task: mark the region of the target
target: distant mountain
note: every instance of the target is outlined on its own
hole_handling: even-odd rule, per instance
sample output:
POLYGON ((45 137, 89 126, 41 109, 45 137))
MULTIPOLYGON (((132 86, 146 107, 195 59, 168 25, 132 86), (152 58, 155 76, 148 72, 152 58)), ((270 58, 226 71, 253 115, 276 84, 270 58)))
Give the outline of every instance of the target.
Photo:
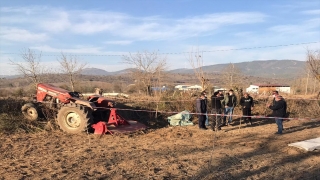
POLYGON ((129 69, 119 70, 121 71, 110 72, 115 75, 125 74, 132 71, 133 70, 135 69, 131 68, 127 68, 129 69))
POLYGON ((95 68, 86 68, 82 70, 81 73, 81 74, 86 75, 110 75, 111 73, 107 71, 101 69, 95 68))
POLYGON ((0 78, 6 79, 10 79, 21 78, 24 76, 22 75, 11 75, 5 76, 7 75, 1 75, 0 78))
POLYGON ((117 75, 124 74, 130 72, 131 69, 132 71, 132 68, 130 68, 122 70, 111 72, 106 71, 98 68, 86 68, 82 70, 81 73, 81 74, 86 75, 117 75))
MULTIPOLYGON (((293 78, 297 77, 303 73, 306 65, 305 61, 289 60, 265 60, 263 61, 257 61, 234 63, 234 64, 244 75, 251 76, 270 78, 293 78)), ((124 74, 130 72, 132 68, 112 72, 106 71, 102 69, 96 68, 85 68, 80 74, 87 75, 94 75, 98 76, 111 75, 117 75, 124 74)), ((205 66, 202 67, 203 71, 207 73, 220 73, 231 63, 227 63, 223 64, 220 64, 205 66)), ((194 73, 194 69, 180 68, 178 69, 170 70, 166 72, 172 73, 189 74, 194 73)), ((0 78, 11 79, 22 77, 22 75, 12 75, 10 76, 0 75, 0 78)))
MULTIPOLYGON (((264 61, 254 61, 248 62, 234 63, 235 67, 237 67, 243 74, 251 76, 262 77, 272 78, 276 77, 281 78, 292 78, 296 77, 302 73, 304 72, 305 63, 304 61, 288 60, 266 60, 264 61)), ((205 66, 202 67, 203 71, 209 73, 219 73, 224 70, 230 64, 228 63, 226 64, 220 64, 205 66)), ((168 72, 175 73, 183 73, 187 74, 195 72, 192 70, 194 69, 175 69, 177 70, 172 70, 168 72)))
MULTIPOLYGON (((266 60, 262 61, 256 61, 246 62, 234 63, 235 67, 237 67, 244 75, 252 76, 270 78, 294 78, 298 76, 304 72, 305 63, 304 61, 290 60, 266 60)), ((81 74, 86 75, 117 75, 124 74, 131 71, 133 69, 126 69, 118 71, 112 72, 107 71, 97 68, 85 68, 81 74)), ((202 67, 203 71, 207 73, 220 73, 230 64, 228 63, 224 64, 220 64, 205 66, 202 67)), ((176 69, 168 71, 170 73, 174 73, 187 74, 194 73, 194 69, 180 68, 181 69, 176 69)))
POLYGON ((191 70, 186 68, 182 68, 180 69, 176 69, 167 71, 167 72, 172 73, 190 73, 194 72, 191 68, 191 70))

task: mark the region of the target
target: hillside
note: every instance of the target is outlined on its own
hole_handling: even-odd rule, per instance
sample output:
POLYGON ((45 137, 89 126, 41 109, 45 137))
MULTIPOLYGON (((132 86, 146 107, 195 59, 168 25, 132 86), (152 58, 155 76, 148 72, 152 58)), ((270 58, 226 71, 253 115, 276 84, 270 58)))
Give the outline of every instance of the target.
MULTIPOLYGON (((233 63, 237 68, 241 70, 242 73, 248 76, 262 77, 269 78, 294 78, 298 76, 304 72, 305 63, 304 61, 288 60, 267 60, 263 61, 255 61, 247 62, 233 63)), ((109 72, 98 68, 87 68, 82 71, 82 74, 87 75, 118 75, 123 74, 129 71, 131 69, 126 69, 118 71, 113 72, 109 72)), ((201 68, 207 73, 219 73, 227 67, 229 63, 219 64, 214 65, 204 66, 201 68)), ((167 72, 171 73, 190 74, 194 73, 193 69, 181 68, 179 69, 170 70, 167 72)))
POLYGON ((124 74, 128 73, 131 69, 127 69, 111 72, 109 72, 105 70, 97 68, 86 68, 82 70, 81 74, 86 75, 96 75, 100 76, 111 75, 117 75, 124 74))
MULTIPOLYGON (((254 61, 248 62, 234 63, 235 66, 240 69, 243 74, 250 76, 252 76, 270 78, 293 78, 298 76, 302 73, 304 72, 305 63, 304 61, 288 60, 267 60, 265 61, 254 61)), ((226 64, 220 64, 205 66, 202 67, 203 71, 209 73, 218 73, 225 69, 229 64, 228 63, 226 64)), ((185 74, 193 73, 193 69, 179 69, 175 70, 171 70, 170 72, 173 73, 187 73, 185 74)))

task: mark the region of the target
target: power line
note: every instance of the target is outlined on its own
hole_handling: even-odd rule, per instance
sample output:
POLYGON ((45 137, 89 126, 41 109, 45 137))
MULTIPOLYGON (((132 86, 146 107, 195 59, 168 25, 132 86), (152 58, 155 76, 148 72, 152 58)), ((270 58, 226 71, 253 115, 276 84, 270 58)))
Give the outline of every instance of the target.
MULTIPOLYGON (((272 45, 268 46, 258 46, 254 47, 240 48, 228 49, 212 50, 200 51, 198 52, 207 53, 214 52, 233 51, 241 50, 258 49, 270 48, 279 47, 294 46, 303 45, 320 43, 320 41, 316 41, 317 42, 294 43, 292 44, 272 45)), ((83 56, 102 56, 100 57, 109 56, 124 56, 124 54, 78 54, 71 54, 65 53, 66 55, 83 56)), ((159 54, 170 55, 170 54, 174 55, 176 54, 180 54, 193 53, 191 52, 174 52, 170 53, 157 53, 159 54)), ((42 56, 61 56, 61 54, 43 54, 41 53, 42 56)), ((17 55, 21 55, 21 53, 4 53, 0 52, 0 54, 6 54, 17 55)))

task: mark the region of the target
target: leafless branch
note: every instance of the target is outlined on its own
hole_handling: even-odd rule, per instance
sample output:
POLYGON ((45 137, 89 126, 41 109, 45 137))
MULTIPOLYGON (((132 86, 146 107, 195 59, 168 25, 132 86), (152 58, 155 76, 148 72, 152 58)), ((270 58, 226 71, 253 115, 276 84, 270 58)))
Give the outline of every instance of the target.
MULTIPOLYGON (((312 50, 307 50, 307 59, 306 63, 309 70, 312 74, 314 78, 316 78, 320 83, 320 50, 310 51, 312 50)), ((318 99, 320 95, 320 90, 317 97, 318 99)))
POLYGON ((203 69, 203 53, 198 51, 194 52, 193 51, 189 53, 189 58, 188 56, 189 62, 194 71, 194 73, 197 79, 200 81, 202 89, 204 92, 208 87, 209 83, 209 79, 207 79, 204 73, 202 67, 203 69))
POLYGON ((142 53, 139 52, 134 54, 129 53, 129 55, 123 56, 123 63, 125 63, 133 66, 132 72, 134 76, 137 80, 137 84, 142 83, 144 88, 145 88, 147 94, 149 95, 151 94, 150 89, 153 81, 159 79, 163 72, 165 71, 166 67, 166 57, 163 57, 159 56, 157 52, 150 52, 146 51, 142 53))
POLYGON ((320 81, 320 50, 313 51, 309 50, 307 50, 307 66, 309 70, 315 78, 319 81, 320 81))
POLYGON ((230 63, 226 68, 222 69, 222 77, 224 84, 230 88, 234 88, 236 89, 240 87, 242 85, 243 77, 241 70, 236 67, 233 63, 230 63))
POLYGON ((41 65, 41 53, 37 55, 36 52, 30 49, 26 49, 25 51, 21 53, 21 56, 24 62, 15 62, 9 58, 10 64, 16 66, 17 71, 25 77, 29 79, 34 85, 36 87, 39 82, 41 82, 41 78, 44 73, 45 73, 45 69, 44 66, 41 65))
POLYGON ((59 63, 61 68, 61 72, 68 75, 72 91, 76 91, 75 90, 76 75, 79 75, 84 68, 85 68, 87 64, 85 63, 80 63, 77 58, 78 57, 72 56, 67 56, 63 53, 61 53, 61 57, 58 60, 59 63))

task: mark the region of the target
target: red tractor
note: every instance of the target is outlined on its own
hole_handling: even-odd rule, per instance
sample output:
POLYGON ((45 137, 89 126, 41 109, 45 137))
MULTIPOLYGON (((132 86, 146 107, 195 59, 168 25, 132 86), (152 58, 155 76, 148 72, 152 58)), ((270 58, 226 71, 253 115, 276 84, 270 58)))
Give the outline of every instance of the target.
POLYGON ((39 83, 37 86, 37 94, 33 103, 28 103, 22 106, 22 114, 29 120, 36 120, 39 115, 39 111, 40 107, 44 107, 52 109, 56 112, 56 119, 60 128, 67 133, 79 133, 85 131, 87 131, 93 127, 95 122, 102 122, 105 124, 106 132, 115 133, 125 133, 145 129, 146 126, 135 121, 130 120, 126 120, 118 114, 117 114, 114 101, 109 100, 99 95, 95 95, 89 96, 86 101, 80 92, 71 92, 61 88, 48 84, 39 83))

